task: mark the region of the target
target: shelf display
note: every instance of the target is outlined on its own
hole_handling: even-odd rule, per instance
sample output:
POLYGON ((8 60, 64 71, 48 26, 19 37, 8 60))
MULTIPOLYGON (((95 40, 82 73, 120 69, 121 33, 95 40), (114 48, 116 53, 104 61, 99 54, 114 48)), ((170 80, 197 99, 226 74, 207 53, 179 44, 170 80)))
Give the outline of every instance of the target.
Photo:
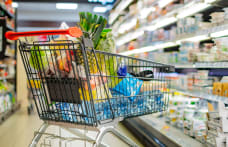
MULTIPOLYGON (((117 52, 122 55, 126 55, 139 58, 153 60, 153 61, 173 65, 176 67, 175 73, 165 75, 167 79, 171 81, 171 84, 173 95, 170 99, 169 110, 161 115, 157 118, 150 116, 152 120, 165 121, 169 124, 178 128, 182 133, 192 137, 202 143, 214 146, 223 146, 226 139, 225 131, 218 132, 222 129, 215 129, 210 133, 214 124, 213 119, 209 117, 211 114, 211 108, 213 108, 213 113, 221 110, 219 104, 228 104, 227 91, 228 61, 227 63, 228 53, 228 11, 226 2, 218 0, 146 0, 139 1, 139 0, 132 3, 112 24, 113 31, 117 46, 117 52)), ((164 143, 164 138, 173 136, 168 133, 164 134, 164 126, 159 130, 151 135, 160 138, 154 139, 154 142, 157 142, 164 143)), ((150 121, 153 124, 146 127, 147 130, 150 126, 153 130, 157 130, 158 125, 155 127, 155 122, 150 121)), ((147 124, 149 121, 147 118, 139 118, 140 122, 147 124)), ((132 124, 137 120, 133 119, 126 124, 132 124)), ((139 134, 147 138, 148 136, 143 133, 139 134)), ((175 138, 171 138, 173 142, 177 142, 175 138)), ((152 136, 148 141, 153 140, 152 136)), ((141 128, 144 128, 142 124, 141 128)))
MULTIPOLYGON (((122 45, 126 43, 143 35, 143 33, 139 33, 147 30, 154 31, 167 26, 171 25, 184 18, 197 14, 198 12, 206 10, 212 7, 212 2, 193 0, 189 1, 185 1, 183 5, 183 1, 175 1, 175 3, 171 3, 165 7, 173 10, 168 10, 168 11, 163 8, 161 9, 156 2, 151 6, 149 6, 143 3, 143 1, 138 1, 137 4, 138 8, 140 11, 141 15, 129 16, 127 15, 122 18, 120 17, 119 21, 112 25, 115 33, 114 35, 117 37, 117 45, 122 45), (152 17, 147 16, 151 13, 152 17), (150 12, 149 14, 146 12, 150 12)), ((165 0, 164 3, 166 2, 165 0)))
POLYGON ((200 98, 196 96, 194 97, 184 94, 180 92, 174 92, 170 98, 169 105, 169 109, 165 112, 145 116, 124 121, 124 125, 129 128, 133 130, 132 132, 137 136, 142 136, 138 139, 146 140, 151 144, 159 145, 186 146, 210 146, 225 147, 227 138, 227 122, 228 124, 227 116, 228 112, 223 102, 218 102, 200 98))
POLYGON ((170 105, 169 110, 165 113, 162 114, 166 121, 167 122, 180 129, 186 134, 193 137, 199 141, 210 146, 224 146, 225 143, 226 145, 226 139, 227 128, 225 124, 227 123, 227 111, 223 102, 218 102, 210 101, 208 102, 203 99, 195 98, 190 97, 181 95, 181 93, 177 94, 176 92, 176 96, 170 98, 170 105))
POLYGON ((227 93, 227 81, 224 79, 226 79, 225 75, 223 78, 216 76, 208 76, 211 74, 210 71, 206 70, 199 70, 201 71, 193 72, 189 72, 186 74, 180 73, 182 74, 170 74, 166 76, 166 78, 171 80, 171 87, 175 89, 180 92, 185 93, 183 94, 194 96, 192 97, 197 97, 204 98, 210 100, 219 101, 223 101, 223 102, 228 104, 227 93))
POLYGON ((9 110, 12 109, 13 104, 16 104, 15 95, 13 91, 14 87, 13 85, 5 81, 1 80, 0 83, 0 94, 1 92, 0 97, 1 97, 0 100, 0 114, 9 110))
POLYGON ((13 113, 18 107, 19 109, 19 103, 16 98, 16 48, 15 43, 16 42, 7 40, 4 35, 6 31, 11 31, 15 30, 15 25, 14 14, 15 12, 13 7, 12 6, 12 1, 10 0, 6 0, 8 1, 0 1, 0 53, 0 103, 0 123, 13 113))

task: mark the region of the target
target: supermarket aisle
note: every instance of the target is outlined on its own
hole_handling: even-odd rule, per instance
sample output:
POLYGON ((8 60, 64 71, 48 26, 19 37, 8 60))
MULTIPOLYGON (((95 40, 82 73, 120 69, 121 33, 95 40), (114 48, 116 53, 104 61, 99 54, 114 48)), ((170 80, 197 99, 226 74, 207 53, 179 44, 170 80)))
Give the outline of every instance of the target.
POLYGON ((5 147, 23 147, 28 146, 29 143, 33 136, 34 130, 36 130, 42 123, 42 121, 38 119, 39 118, 35 115, 28 116, 27 113, 26 108, 24 107, 10 117, 0 125, 0 146, 5 147))
MULTIPOLYGON (((32 139, 35 131, 39 128, 42 123, 42 122, 38 117, 36 114, 28 116, 27 113, 25 106, 17 112, 7 119, 4 123, 0 125, 0 146, 3 147, 24 147, 28 146, 28 145, 32 139)), ((110 146, 117 146, 122 147, 127 146, 127 145, 123 143, 116 138, 115 140, 111 134, 107 134, 104 138, 106 144, 110 144, 110 146)), ((126 130, 125 126, 124 128, 121 124, 117 126, 119 130, 124 133, 138 144, 141 146, 143 146, 126 130)))

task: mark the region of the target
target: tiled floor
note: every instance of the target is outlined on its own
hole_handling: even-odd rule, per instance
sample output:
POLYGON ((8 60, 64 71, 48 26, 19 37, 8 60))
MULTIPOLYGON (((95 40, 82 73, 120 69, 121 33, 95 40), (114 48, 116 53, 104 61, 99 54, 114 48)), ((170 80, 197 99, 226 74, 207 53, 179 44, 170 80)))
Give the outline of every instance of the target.
MULTIPOLYGON (((36 114, 31 115, 27 115, 26 107, 24 107, 10 117, 0 125, 0 147, 24 147, 28 146, 32 139, 34 134, 34 131, 38 130, 42 123, 42 122, 38 117, 36 114)), ((128 146, 112 135, 108 134, 104 136, 104 140, 105 144, 107 144, 111 147, 121 147, 128 146)), ((140 146, 142 146, 138 141, 138 140, 131 135, 126 129, 123 125, 119 124, 117 127, 118 129, 140 146)), ((84 142, 76 141, 73 145, 70 143, 65 143, 67 144, 61 146, 85 146, 84 142)), ((55 133, 58 129, 58 127, 51 127, 48 131, 53 130, 51 131, 55 130, 55 133)), ((59 145, 60 144, 51 143, 52 146, 55 147, 59 145)), ((45 141, 42 137, 41 142, 45 141)), ((88 144, 86 144, 86 146, 91 146, 88 144)))

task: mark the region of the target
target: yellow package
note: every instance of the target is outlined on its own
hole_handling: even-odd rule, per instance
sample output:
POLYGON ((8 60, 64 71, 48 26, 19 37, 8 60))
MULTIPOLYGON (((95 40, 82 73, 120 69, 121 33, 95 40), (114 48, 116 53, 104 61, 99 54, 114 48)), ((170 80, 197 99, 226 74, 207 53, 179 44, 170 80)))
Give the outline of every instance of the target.
POLYGON ((223 84, 222 88, 223 86, 222 91, 222 96, 227 97, 228 97, 228 83, 223 83, 222 86, 223 84))
POLYGON ((218 95, 221 96, 222 94, 222 83, 218 82, 214 82, 213 85, 213 93, 214 95, 218 95))
MULTIPOLYGON (((31 88, 41 88, 41 85, 40 80, 31 80, 27 82, 29 82, 30 82, 31 86, 31 88)), ((28 83, 29 87, 30 87, 29 83, 28 83)))
POLYGON ((154 81, 144 81, 140 90, 140 92, 150 91, 156 87, 157 88, 167 88, 167 83, 166 82, 154 81))
MULTIPOLYGON (((93 100, 96 100, 93 102, 97 103, 95 102, 101 102, 108 98, 111 98, 112 96, 110 91, 106 83, 105 86, 101 85, 102 86, 97 86, 96 88, 92 88, 92 92, 93 100), (106 94, 105 89, 106 88, 108 95, 106 94)), ((89 91, 88 89, 84 89, 82 93, 82 89, 80 87, 79 90, 81 100, 83 100, 83 94, 84 92, 84 97, 86 101, 90 101, 90 96, 89 91)))

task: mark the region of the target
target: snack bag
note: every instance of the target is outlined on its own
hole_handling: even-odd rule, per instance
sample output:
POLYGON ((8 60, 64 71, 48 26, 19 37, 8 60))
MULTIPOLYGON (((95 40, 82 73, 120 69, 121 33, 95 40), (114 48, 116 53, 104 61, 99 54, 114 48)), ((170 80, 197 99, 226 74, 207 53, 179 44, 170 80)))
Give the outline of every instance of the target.
POLYGON ((118 76, 126 76, 127 74, 127 67, 124 62, 123 60, 120 64, 117 72, 118 76))
POLYGON ((134 101, 135 97, 134 96, 139 94, 141 86, 142 86, 143 81, 138 79, 134 77, 128 73, 127 73, 126 77, 117 85, 111 90, 113 90, 122 94, 125 96, 133 96, 128 98, 130 99, 128 100, 133 101, 134 101))

